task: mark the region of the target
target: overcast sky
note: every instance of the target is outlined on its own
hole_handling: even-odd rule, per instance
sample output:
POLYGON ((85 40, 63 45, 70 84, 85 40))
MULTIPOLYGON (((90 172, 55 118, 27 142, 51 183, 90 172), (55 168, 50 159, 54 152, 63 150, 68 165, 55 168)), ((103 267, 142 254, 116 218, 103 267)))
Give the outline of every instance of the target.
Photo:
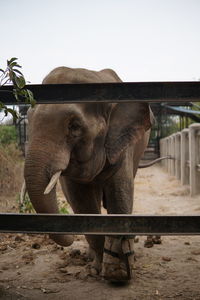
POLYGON ((98 70, 105 68, 113 68, 124 81, 175 81, 196 80, 200 79, 200 0, 53 0, 0 0, 0 67, 5 66, 6 58, 17 57, 22 66, 25 77, 32 83, 40 83, 43 77, 52 69, 57 66, 80 67, 98 70))

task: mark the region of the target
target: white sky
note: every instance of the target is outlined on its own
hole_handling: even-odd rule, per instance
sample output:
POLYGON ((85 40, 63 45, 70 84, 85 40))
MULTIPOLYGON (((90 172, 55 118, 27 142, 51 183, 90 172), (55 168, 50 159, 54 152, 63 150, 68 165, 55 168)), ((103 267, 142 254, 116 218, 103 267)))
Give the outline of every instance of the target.
POLYGON ((196 80, 200 79, 200 0, 53 0, 0 0, 0 67, 4 67, 6 59, 17 56, 19 62, 23 67, 23 72, 27 80, 33 83, 40 83, 42 79, 49 71, 55 67, 63 65, 71 67, 80 67, 98 70, 105 68, 113 68, 124 81, 175 81, 196 80))

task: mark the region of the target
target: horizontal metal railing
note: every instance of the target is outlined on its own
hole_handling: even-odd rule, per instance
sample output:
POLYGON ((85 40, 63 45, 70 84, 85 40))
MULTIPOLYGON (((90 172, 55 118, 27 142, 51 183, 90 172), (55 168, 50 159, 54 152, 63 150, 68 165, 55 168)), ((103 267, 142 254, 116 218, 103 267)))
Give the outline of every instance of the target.
POLYGON ((7 232, 16 233, 20 232, 25 233, 51 233, 74 234, 121 235, 149 235, 153 234, 164 235, 200 235, 200 216, 158 216, 136 215, 95 215, 91 214, 69 215, 47 214, 0 214, 0 232, 7 232))
MULTIPOLYGON (((40 85, 27 85, 26 88, 30 89, 34 94, 35 99, 37 99, 37 103, 68 103, 91 102, 131 102, 135 101, 160 102, 177 102, 177 103, 185 101, 191 102, 200 101, 200 82, 150 82, 106 83, 97 83, 75 84, 62 84, 40 85)), ((8 104, 14 104, 16 101, 12 93, 13 86, 2 86, 0 89, 0 94, 1 102, 8 104)))

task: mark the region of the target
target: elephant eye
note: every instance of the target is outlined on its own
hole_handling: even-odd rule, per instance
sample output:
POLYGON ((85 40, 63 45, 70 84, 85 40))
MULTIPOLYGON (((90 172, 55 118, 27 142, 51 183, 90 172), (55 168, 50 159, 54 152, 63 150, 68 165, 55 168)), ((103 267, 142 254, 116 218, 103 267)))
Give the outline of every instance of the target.
POLYGON ((76 122, 73 122, 69 124, 68 128, 70 132, 71 135, 75 137, 77 137, 81 135, 82 133, 82 128, 80 123, 76 122))

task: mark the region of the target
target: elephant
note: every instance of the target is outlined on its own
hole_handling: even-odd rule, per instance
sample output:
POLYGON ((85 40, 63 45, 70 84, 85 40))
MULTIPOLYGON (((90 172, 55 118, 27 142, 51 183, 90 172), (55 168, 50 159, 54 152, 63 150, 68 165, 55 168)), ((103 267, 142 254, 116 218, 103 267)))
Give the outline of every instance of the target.
MULTIPOLYGON (((101 214, 101 203, 106 208, 108 214, 131 214, 133 207, 134 178, 137 171, 140 159, 148 143, 153 116, 148 103, 108 103, 96 102, 94 103, 59 104, 37 104, 34 108, 30 108, 28 112, 29 132, 29 142, 25 162, 24 173, 27 190, 31 201, 37 213, 59 213, 56 195, 56 184, 59 179, 63 192, 74 213, 79 214, 101 214)), ((116 236, 86 235, 86 239, 93 254, 93 263, 91 269, 110 282, 127 282, 131 279, 134 260, 133 236, 116 236)), ((78 68, 58 67, 51 71, 44 79, 42 84, 50 84, 123 82, 113 69, 104 69, 100 71, 94 71, 78 68)), ((50 234, 50 238, 62 246, 70 246, 73 242, 73 235, 50 234)))

